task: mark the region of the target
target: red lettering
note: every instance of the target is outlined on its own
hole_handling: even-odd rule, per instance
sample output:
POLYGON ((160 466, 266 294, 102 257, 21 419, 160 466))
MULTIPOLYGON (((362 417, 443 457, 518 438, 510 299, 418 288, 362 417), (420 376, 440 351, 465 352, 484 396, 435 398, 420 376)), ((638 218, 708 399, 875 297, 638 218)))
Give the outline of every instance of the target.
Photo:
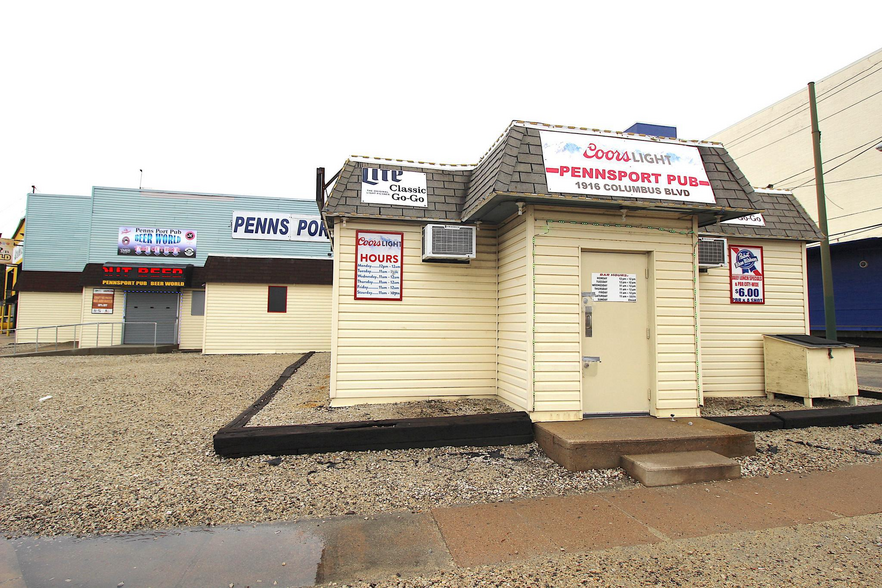
POLYGON ((688 180, 689 186, 694 187, 700 186, 699 185, 699 183, 696 177, 689 177, 688 180))
POLYGON ((627 152, 621 152, 617 150, 609 150, 605 151, 597 148, 597 146, 592 142, 583 153, 583 157, 588 158, 594 158, 599 160, 604 159, 609 161, 613 160, 623 162, 627 162, 631 161, 630 154, 627 152))
POLYGON ((142 268, 138 268, 138 273, 149 273, 149 268, 145 268, 141 267, 142 268))

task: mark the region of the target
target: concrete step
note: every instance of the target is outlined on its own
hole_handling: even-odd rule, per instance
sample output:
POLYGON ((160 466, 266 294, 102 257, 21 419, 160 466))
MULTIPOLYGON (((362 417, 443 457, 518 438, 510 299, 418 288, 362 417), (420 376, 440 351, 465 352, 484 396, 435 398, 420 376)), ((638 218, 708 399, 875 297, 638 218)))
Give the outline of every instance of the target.
POLYGON ((741 478, 741 465, 735 461, 712 451, 685 451, 679 452, 625 455, 621 459, 622 468, 631 476, 646 486, 665 486, 741 478))
POLYGON ((750 456, 756 454, 754 433, 701 418, 682 418, 674 420, 649 417, 625 417, 621 418, 597 418, 568 422, 534 423, 534 429, 536 440, 545 453, 557 463, 572 471, 615 468, 620 467, 622 455, 631 455, 694 451, 712 451, 727 457, 750 456))

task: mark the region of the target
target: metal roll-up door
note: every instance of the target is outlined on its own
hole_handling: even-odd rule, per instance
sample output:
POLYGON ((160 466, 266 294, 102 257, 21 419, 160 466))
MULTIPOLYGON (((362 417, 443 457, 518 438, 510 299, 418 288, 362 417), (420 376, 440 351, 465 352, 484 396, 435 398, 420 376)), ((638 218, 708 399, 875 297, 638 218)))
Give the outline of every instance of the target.
POLYGON ((179 293, 126 292, 125 327, 124 344, 149 345, 154 344, 154 325, 145 323, 156 323, 155 334, 155 340, 157 344, 177 344, 178 305, 179 293))

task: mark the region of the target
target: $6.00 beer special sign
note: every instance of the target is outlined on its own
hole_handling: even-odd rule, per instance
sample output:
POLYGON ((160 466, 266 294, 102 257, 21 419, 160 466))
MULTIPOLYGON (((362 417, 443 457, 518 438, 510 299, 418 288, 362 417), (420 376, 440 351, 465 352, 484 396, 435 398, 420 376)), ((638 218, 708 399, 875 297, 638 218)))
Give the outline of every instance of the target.
POLYGON ((764 276, 763 253, 762 247, 756 246, 749 246, 729 245, 729 254, 730 284, 731 303, 764 304, 764 276))

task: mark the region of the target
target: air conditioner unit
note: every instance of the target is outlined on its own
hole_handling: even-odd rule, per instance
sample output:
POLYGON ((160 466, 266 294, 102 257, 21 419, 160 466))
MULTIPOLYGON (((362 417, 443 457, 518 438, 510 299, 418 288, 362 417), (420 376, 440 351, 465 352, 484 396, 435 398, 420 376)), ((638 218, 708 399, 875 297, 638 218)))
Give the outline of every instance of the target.
POLYGON ((728 250, 726 238, 710 238, 700 237, 698 244, 698 264, 700 268, 722 267, 727 265, 727 256, 728 250))
POLYGON ((477 229, 473 226, 430 224, 423 227, 423 260, 468 260, 476 257, 476 237, 477 229))

